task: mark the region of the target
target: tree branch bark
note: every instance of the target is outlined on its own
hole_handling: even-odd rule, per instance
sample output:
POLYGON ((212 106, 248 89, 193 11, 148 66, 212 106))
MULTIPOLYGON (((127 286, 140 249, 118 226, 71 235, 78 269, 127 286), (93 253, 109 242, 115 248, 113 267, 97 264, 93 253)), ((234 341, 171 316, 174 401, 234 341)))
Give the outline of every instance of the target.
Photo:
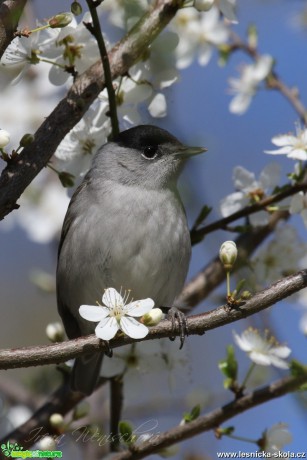
MULTIPOLYGON (((211 330, 247 317, 259 312, 273 305, 307 286, 307 269, 282 279, 256 294, 244 304, 232 309, 227 306, 223 306, 199 315, 194 315, 187 318, 187 322, 190 335, 203 335, 206 331, 211 330)), ((0 369, 9 369, 50 364, 57 364, 79 356, 86 352, 93 352, 98 350, 106 351, 106 345, 94 335, 86 336, 64 342, 50 345, 27 347, 16 349, 8 349, 0 351, 0 369)), ((150 328, 149 334, 145 338, 139 341, 159 339, 173 336, 172 325, 171 321, 165 320, 155 327, 150 328)), ((109 344, 112 349, 138 341, 126 336, 112 339, 109 344)), ((176 331, 174 335, 179 336, 179 331, 176 331)))
POLYGON ((221 407, 187 424, 181 426, 177 426, 159 435, 155 435, 141 446, 137 447, 131 447, 131 450, 121 453, 113 457, 112 460, 138 460, 157 452, 176 443, 210 430, 216 428, 228 420, 254 407, 282 396, 288 393, 296 390, 303 384, 307 382, 307 372, 297 377, 288 377, 278 380, 267 386, 263 387, 221 407))
POLYGON ((24 8, 27 0, 0 0, 0 60, 4 52, 14 37, 14 32, 16 31, 18 23, 24 8))

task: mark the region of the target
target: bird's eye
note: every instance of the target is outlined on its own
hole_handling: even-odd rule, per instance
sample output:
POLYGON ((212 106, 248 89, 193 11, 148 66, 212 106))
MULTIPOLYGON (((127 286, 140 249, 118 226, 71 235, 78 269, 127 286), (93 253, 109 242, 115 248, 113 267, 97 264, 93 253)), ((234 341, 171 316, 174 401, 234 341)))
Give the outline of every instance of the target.
POLYGON ((142 155, 145 158, 149 160, 156 158, 158 149, 158 146, 148 146, 144 148, 142 155))

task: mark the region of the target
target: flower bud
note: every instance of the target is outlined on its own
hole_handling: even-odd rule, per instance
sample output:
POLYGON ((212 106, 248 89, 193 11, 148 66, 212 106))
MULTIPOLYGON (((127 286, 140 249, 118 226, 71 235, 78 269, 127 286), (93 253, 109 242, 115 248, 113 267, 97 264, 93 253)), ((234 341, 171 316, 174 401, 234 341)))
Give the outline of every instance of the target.
POLYGON ((237 258, 237 254, 238 254, 237 248, 235 242, 231 241, 226 241, 221 245, 219 253, 220 259, 226 270, 231 270, 237 258))
POLYGON ((53 342, 62 342, 64 339, 64 330, 62 324, 58 322, 53 322, 55 323, 49 323, 46 328, 46 334, 50 341, 53 342))
POLYGON ((10 141, 10 134, 6 131, 2 129, 0 129, 0 148, 4 148, 10 141))
POLYGON ((82 12, 82 7, 79 2, 75 1, 73 3, 72 1, 71 8, 71 12, 76 16, 80 15, 82 12))
POLYGON ((61 28, 65 27, 70 24, 73 18, 73 15, 69 12, 65 12, 67 13, 60 13, 54 16, 50 19, 49 19, 48 23, 51 29, 52 28, 61 28))
POLYGON ((54 413, 50 416, 49 420, 50 424, 53 428, 59 429, 64 427, 65 425, 64 419, 62 415, 58 413, 54 413))
POLYGON ((194 2, 193 6, 199 11, 207 11, 211 9, 214 3, 214 0, 194 0, 194 2))
POLYGON ((51 451, 56 450, 56 443, 54 439, 50 436, 46 436, 48 435, 45 436, 39 440, 38 445, 39 449, 44 451, 48 450, 51 451))
POLYGON ((159 308, 153 308, 153 309, 149 311, 149 312, 142 316, 142 323, 147 326, 154 326, 156 325, 163 319, 164 315, 161 309, 159 308))
POLYGON ((24 135, 23 136, 20 141, 20 146, 22 147, 26 147, 26 146, 31 144, 34 140, 34 136, 31 134, 28 133, 24 135))

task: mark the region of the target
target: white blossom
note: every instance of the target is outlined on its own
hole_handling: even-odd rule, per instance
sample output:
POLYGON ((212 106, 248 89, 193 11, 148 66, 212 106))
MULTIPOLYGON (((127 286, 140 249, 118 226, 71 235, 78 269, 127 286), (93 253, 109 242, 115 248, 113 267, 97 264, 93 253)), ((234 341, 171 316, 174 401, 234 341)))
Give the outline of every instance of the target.
POLYGON ((38 446, 39 450, 46 451, 53 451, 57 450, 57 446, 56 442, 54 438, 48 435, 44 435, 46 436, 41 437, 37 443, 37 448, 38 446))
POLYGON ((55 182, 46 182, 46 176, 41 174, 26 190, 20 200, 21 208, 14 218, 17 222, 26 232, 30 240, 39 243, 47 243, 53 240, 60 232, 67 209, 69 203, 69 199, 65 190, 58 180, 55 182), (45 179, 45 183, 42 185, 43 176, 45 179))
POLYGON ((80 315, 86 320, 94 322, 99 322, 95 330, 96 335, 103 340, 109 340, 114 337, 118 330, 120 330, 130 337, 137 339, 145 337, 149 331, 147 327, 133 317, 140 317, 151 310, 154 306, 154 302, 151 298, 126 303, 129 298, 123 297, 113 288, 107 288, 102 297, 102 301, 103 305, 84 305, 80 306, 79 311, 80 315))
POLYGON ((220 19, 219 14, 219 10, 214 6, 206 13, 200 13, 192 8, 186 8, 179 10, 174 20, 174 25, 179 35, 179 43, 176 49, 177 63, 177 68, 182 69, 188 67, 196 57, 201 66, 207 65, 212 55, 214 47, 217 47, 225 43, 228 39, 229 33, 228 29, 220 19))
POLYGON ((254 95, 255 95, 260 83, 266 78, 272 69, 273 61, 272 57, 268 55, 264 55, 259 57, 255 63, 244 66, 242 69, 240 78, 229 78, 230 89, 229 93, 234 94, 234 96, 230 103, 229 108, 230 112, 236 114, 242 114, 246 111, 250 104, 254 95))
POLYGON ((307 336, 307 290, 303 288, 298 294, 298 299, 299 307, 302 313, 302 317, 300 319, 299 323, 299 327, 303 334, 307 336))
POLYGON ((91 164, 94 155, 101 146, 107 142, 107 137, 110 131, 110 121, 106 114, 108 106, 107 101, 102 101, 89 109, 83 117, 65 137, 55 152, 55 167, 59 169, 70 173, 77 177, 82 176, 87 172, 91 164))
MULTIPOLYGON (((141 116, 138 111, 141 103, 148 100, 152 96, 153 92, 152 86, 143 77, 140 72, 134 72, 133 70, 129 73, 132 78, 128 77, 122 77, 113 82, 115 90, 117 106, 117 114, 119 119, 123 121, 124 126, 130 127, 132 125, 142 124, 141 116)), ((99 99, 108 107, 109 105, 108 94, 105 88, 99 95, 99 99)))
POLYGON ((14 85, 18 83, 24 74, 32 64, 38 64, 37 54, 39 53, 38 46, 38 42, 39 34, 35 34, 31 34, 30 37, 16 37, 9 45, 6 49, 0 61, 0 87, 3 87, 9 84, 14 85))
POLYGON ((11 428, 15 428, 18 427, 30 419, 32 415, 32 411, 26 406, 21 404, 13 406, 9 409, 6 415, 8 422, 9 420, 10 426, 11 428))
POLYGON ((166 116, 167 114, 167 107, 166 100, 164 94, 160 93, 157 93, 153 98, 151 102, 148 107, 149 112, 152 117, 157 118, 162 118, 166 116))
POLYGON ((274 425, 270 428, 265 431, 262 438, 261 443, 263 445, 262 450, 272 454, 276 454, 280 452, 286 444, 292 443, 292 436, 289 430, 287 425, 283 423, 279 423, 274 425))
POLYGON ((273 337, 269 338, 267 334, 263 336, 260 335, 259 331, 249 328, 239 335, 235 332, 233 332, 235 342, 239 348, 247 353, 252 361, 258 365, 269 366, 273 365, 274 366, 283 369, 288 369, 289 365, 285 360, 291 352, 290 348, 284 345, 279 345, 273 337))
POLYGON ((292 197, 289 210, 290 214, 300 214, 304 223, 306 229, 307 227, 307 194, 301 191, 296 194, 292 197))
MULTIPOLYGON (((221 213, 223 217, 227 217, 245 207, 265 197, 268 191, 273 189, 278 185, 280 177, 280 165, 276 163, 272 163, 265 166, 265 167, 260 174, 258 180, 256 179, 255 174, 240 166, 235 167, 233 171, 233 178, 234 186, 237 191, 229 195, 221 200, 220 207, 221 213)), ((249 216, 250 222, 252 226, 263 226, 267 224, 269 219, 269 214, 263 210, 258 212, 254 213, 249 216)))
POLYGON ((302 242, 295 228, 288 224, 284 225, 282 224, 277 226, 274 237, 269 242, 269 243, 261 248, 251 262, 250 266, 256 279, 256 286, 265 286, 289 274, 296 272, 300 267, 300 262, 302 258, 306 253, 307 245, 302 242))
POLYGON ((218 7, 226 19, 233 23, 237 23, 238 21, 235 13, 236 1, 237 0, 194 0, 194 7, 199 11, 206 11, 210 10, 215 4, 218 7))
POLYGON ((296 136, 290 133, 278 135, 273 137, 271 141, 275 145, 280 148, 273 150, 265 150, 265 153, 276 155, 277 154, 284 154, 289 158, 297 160, 306 161, 307 159, 307 128, 302 129, 300 125, 296 125, 296 136))
POLYGON ((58 35, 54 34, 48 38, 51 38, 44 43, 44 49, 47 56, 49 55, 53 56, 57 54, 55 61, 56 65, 52 65, 49 75, 50 82, 55 85, 63 85, 71 75, 65 71, 64 66, 71 65, 71 63, 65 53, 65 46, 61 42, 68 36, 70 40, 68 46, 73 45, 75 52, 73 65, 78 73, 82 73, 99 59, 100 56, 96 40, 85 26, 83 22, 91 22, 91 18, 90 13, 86 13, 79 24, 74 20, 69 26, 62 29, 54 29, 59 31, 58 35))
POLYGON ((2 129, 0 129, 0 149, 4 148, 10 141, 10 135, 6 130, 2 129))

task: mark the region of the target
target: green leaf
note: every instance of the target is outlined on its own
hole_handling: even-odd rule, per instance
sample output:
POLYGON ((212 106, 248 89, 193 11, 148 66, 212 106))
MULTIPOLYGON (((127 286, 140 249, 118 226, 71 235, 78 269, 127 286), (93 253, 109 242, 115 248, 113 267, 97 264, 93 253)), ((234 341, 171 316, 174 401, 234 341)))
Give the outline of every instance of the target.
POLYGON ((186 422, 184 423, 188 423, 198 418, 200 414, 200 411, 201 409, 199 404, 192 408, 191 412, 187 413, 184 413, 183 418, 183 420, 186 422))
POLYGON ((221 371, 227 378, 224 382, 224 387, 227 389, 231 386, 233 382, 237 379, 238 365, 235 355, 234 348, 232 345, 228 345, 227 349, 226 350, 226 359, 220 361, 218 365, 218 366, 221 371))
POLYGON ((307 375, 307 366, 303 364, 296 360, 292 360, 290 364, 290 369, 291 375, 295 377, 307 375))
POLYGON ((222 435, 232 435, 235 430, 235 427, 233 426, 228 426, 230 427, 220 428, 219 429, 219 433, 222 435))
POLYGON ((207 206, 208 205, 204 205, 199 214, 193 226, 192 225, 192 230, 193 230, 197 229, 200 224, 205 220, 212 210, 212 208, 207 206))
POLYGON ((135 435, 133 435, 133 427, 131 423, 127 421, 120 421, 119 424, 119 432, 121 436, 123 442, 129 445, 130 444, 135 441, 135 435))

